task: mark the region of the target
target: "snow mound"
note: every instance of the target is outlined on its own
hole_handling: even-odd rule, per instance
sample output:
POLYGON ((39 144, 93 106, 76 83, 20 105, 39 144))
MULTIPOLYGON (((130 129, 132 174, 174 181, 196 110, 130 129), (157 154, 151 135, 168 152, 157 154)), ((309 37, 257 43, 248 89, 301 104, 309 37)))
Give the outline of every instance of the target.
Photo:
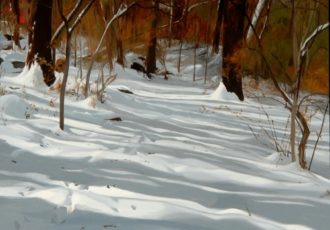
POLYGON ((211 99, 214 100, 237 100, 236 96, 232 93, 227 92, 227 91, 223 83, 221 81, 219 85, 217 88, 210 96, 211 99))
POLYGON ((11 46, 11 42, 7 40, 4 36, 2 32, 0 32, 0 49, 6 49, 11 46))
POLYGON ((27 118, 28 114, 28 105, 23 99, 16 95, 5 95, 0 97, 0 113, 2 118, 7 119, 13 119, 11 118, 18 119, 23 119, 27 118))
POLYGON ((5 59, 10 62, 12 61, 16 61, 25 62, 25 58, 23 53, 22 52, 14 51, 11 50, 5 53, 5 59))
POLYGON ((40 89, 47 89, 47 88, 43 80, 43 76, 42 71, 39 65, 35 63, 31 65, 30 69, 26 66, 23 70, 15 79, 18 84, 21 84, 30 87, 34 87, 40 89))

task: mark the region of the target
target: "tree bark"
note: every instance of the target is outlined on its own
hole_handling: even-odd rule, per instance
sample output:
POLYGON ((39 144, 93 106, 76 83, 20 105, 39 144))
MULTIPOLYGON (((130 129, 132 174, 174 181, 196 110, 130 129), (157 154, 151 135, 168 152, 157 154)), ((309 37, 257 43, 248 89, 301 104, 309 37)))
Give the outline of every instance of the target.
POLYGON ((210 4, 208 13, 207 24, 208 22, 206 33, 206 38, 205 43, 207 44, 206 47, 205 63, 204 80, 204 84, 206 84, 208 68, 209 52, 209 40, 210 26, 211 10, 211 6, 210 1, 207 2, 210 4))
POLYGON ((176 19, 174 20, 179 20, 180 18, 182 19, 178 25, 177 27, 177 31, 174 33, 177 33, 179 36, 180 45, 178 58, 177 69, 178 73, 180 73, 181 67, 181 57, 183 45, 184 31, 184 27, 186 26, 187 20, 186 16, 187 16, 185 12, 189 11, 188 10, 188 0, 186 0, 181 4, 183 5, 179 5, 178 9, 176 12, 176 19))
POLYGON ((21 48, 20 41, 20 35, 19 31, 20 17, 19 4, 19 0, 11 0, 12 9, 15 15, 16 19, 15 27, 13 37, 14 44, 18 47, 21 48))
POLYGON ((214 53, 218 53, 219 52, 220 38, 220 34, 223 17, 224 5, 224 1, 227 1, 225 0, 219 0, 218 5, 218 10, 217 19, 213 36, 213 51, 214 53))
POLYGON ((37 61, 41 68, 43 73, 44 82, 49 86, 54 83, 55 77, 53 67, 53 63, 50 44, 51 37, 52 13, 52 0, 31 0, 31 11, 29 23, 29 49, 26 61, 27 66, 30 68, 32 64, 35 60, 35 55, 37 61))
POLYGON ((62 82, 62 85, 60 93, 60 102, 59 125, 61 130, 64 130, 64 110, 65 94, 67 81, 68 77, 70 61, 71 45, 71 41, 72 31, 69 27, 68 21, 64 15, 63 10, 63 0, 57 0, 58 7, 59 13, 65 25, 66 31, 66 60, 64 74, 62 82))
POLYGON ((223 55, 222 78, 223 82, 228 92, 233 92, 237 95, 239 99, 243 101, 244 97, 242 89, 242 77, 240 71, 240 65, 237 61, 233 60, 235 54, 242 46, 244 39, 244 20, 246 13, 246 0, 228 0, 223 2, 223 34, 222 38, 223 48, 223 55))
MULTIPOLYGON (((117 55, 116 62, 121 65, 124 66, 124 52, 122 38, 122 30, 120 22, 120 19, 118 19, 115 26, 112 27, 113 33, 113 35, 115 39, 116 43, 117 55)), ((114 1, 114 5, 115 11, 118 11, 119 9, 116 1, 114 1)))
MULTIPOLYGON (((121 37, 122 36, 117 33, 116 43, 117 45, 117 63, 123 66, 124 66, 124 52, 123 43, 121 37)), ((119 33, 121 34, 120 31, 119 33)))
POLYGON ((156 70, 156 56, 157 36, 156 32, 157 26, 157 20, 159 13, 159 0, 155 0, 154 3, 154 18, 151 25, 150 40, 149 44, 148 45, 148 50, 146 60, 146 69, 147 73, 154 73, 156 70))
POLYGON ((172 35, 173 21, 173 17, 174 1, 172 0, 170 0, 170 10, 169 25, 169 32, 168 30, 169 38, 169 42, 168 46, 171 47, 172 41, 172 35))

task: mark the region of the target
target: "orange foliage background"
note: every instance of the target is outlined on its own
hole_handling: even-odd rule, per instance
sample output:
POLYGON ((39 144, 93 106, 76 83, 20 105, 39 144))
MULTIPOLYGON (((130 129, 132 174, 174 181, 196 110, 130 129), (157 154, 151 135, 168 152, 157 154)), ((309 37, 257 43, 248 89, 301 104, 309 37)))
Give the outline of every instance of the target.
MULTIPOLYGON (((273 69, 279 80, 288 83, 292 80, 293 73, 291 57, 289 52, 292 48, 291 45, 289 27, 290 19, 289 14, 278 1, 274 1, 268 23, 262 41, 273 69), (278 60, 275 60, 275 55, 278 60)), ((116 38, 122 41, 124 50, 131 50, 146 56, 146 46, 150 40, 151 24, 153 17, 153 10, 152 1, 142 0, 138 0, 138 5, 132 8, 115 22, 110 33, 113 55, 115 55, 117 48, 116 38)), ((208 0, 207 2, 191 10, 184 19, 179 22, 174 22, 172 30, 172 39, 198 44, 212 43, 217 14, 218 0, 208 0)), ((326 43, 324 49, 313 50, 302 80, 302 88, 314 93, 318 93, 329 94, 329 47, 328 42, 326 43)), ((90 52, 95 50, 106 25, 103 19, 103 11, 94 4, 75 31, 76 35, 82 34, 87 40, 90 52)), ((254 76, 258 75, 267 79, 267 73, 258 54, 256 44, 252 38, 252 42, 237 52, 231 59, 242 66, 242 70, 247 74, 254 76)), ((156 33, 158 38, 163 39, 169 38, 169 28, 170 16, 168 11, 161 7, 156 33)), ((185 2, 190 6, 197 3, 206 2, 203 0, 173 0, 177 7, 174 13, 174 21, 181 18, 185 2)), ((100 3, 108 2, 112 11, 108 12, 110 17, 115 13, 121 2, 131 3, 134 0, 100 0, 100 3)), ((56 7, 53 8, 53 30, 55 30, 61 22, 56 7)), ((75 1, 64 1, 65 15, 74 7, 75 1)), ((248 0, 249 6, 247 11, 252 12, 255 6, 256 0, 248 0)), ((322 7, 321 18, 329 18, 328 8, 324 9, 322 7)), ((299 11, 301 14, 300 19, 303 24, 298 27, 304 29, 304 14, 309 12, 299 11)), ((22 15, 26 17, 27 6, 25 1, 19 0, 23 3, 22 15)), ((266 16, 264 11, 257 27, 259 31, 266 16)), ((312 4, 313 1, 305 0, 301 0, 302 4, 312 4)), ((320 0, 323 5, 328 7, 329 3, 327 0, 320 0)), ((329 36, 325 36, 318 42, 323 44, 325 39, 328 41, 329 36)), ((0 12, 8 14, 8 8, 2 8, 0 12)), ((169 6, 171 0, 161 0, 169 6)))

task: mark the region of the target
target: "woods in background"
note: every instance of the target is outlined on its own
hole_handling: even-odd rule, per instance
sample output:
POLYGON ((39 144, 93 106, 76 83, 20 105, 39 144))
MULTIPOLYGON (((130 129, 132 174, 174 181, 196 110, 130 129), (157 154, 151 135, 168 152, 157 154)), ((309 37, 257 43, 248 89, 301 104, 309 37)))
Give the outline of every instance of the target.
MULTIPOLYGON (((241 76, 250 75, 257 79, 270 77, 268 71, 260 57, 255 36, 259 37, 268 60, 276 73, 278 81, 293 84, 294 57, 291 52, 293 48, 292 36, 293 20, 292 13, 294 8, 297 17, 296 30, 297 44, 302 43, 304 38, 316 27, 328 21, 328 0, 317 1, 301 0, 291 1, 253 0, 155 0, 94 0, 90 9, 85 16, 81 18, 81 22, 74 33, 85 37, 91 55, 96 48, 107 23, 112 19, 119 8, 134 3, 133 7, 115 20, 107 34, 104 45, 106 49, 98 54, 98 59, 107 62, 112 66, 112 60, 116 60, 119 64, 125 65, 124 54, 126 50, 132 50, 146 57, 146 70, 152 74, 156 69, 156 61, 161 55, 156 40, 167 39, 170 46, 175 42, 195 43, 197 47, 212 45, 214 54, 219 53, 219 47, 223 47, 223 66, 219 68, 228 91, 235 92, 240 99, 244 98, 241 86, 241 76), (247 41, 247 32, 253 24, 255 31, 250 32, 250 37, 247 41), (258 10, 258 17, 254 18, 258 10)), ((57 9, 56 0, 41 1, 37 0, 3 0, 1 4, 1 18, 7 21, 16 44, 19 48, 19 41, 18 24, 24 33, 29 32, 31 45, 27 61, 28 66, 33 62, 37 53, 45 78, 46 84, 51 84, 54 79, 52 71, 49 67, 54 61, 50 54, 50 38, 58 29, 62 21, 57 9), (36 32, 41 36, 33 36, 36 32)), ((302 88, 317 93, 328 93, 328 74, 329 70, 328 33, 323 33, 316 38, 308 54, 308 63, 302 79, 302 88)), ((63 1, 65 16, 80 2, 82 7, 90 1, 84 0, 78 1, 63 1)), ((65 38, 64 30, 59 32, 52 45, 57 48, 65 38)), ((75 15, 71 15, 73 22, 79 13, 79 9, 75 15)))

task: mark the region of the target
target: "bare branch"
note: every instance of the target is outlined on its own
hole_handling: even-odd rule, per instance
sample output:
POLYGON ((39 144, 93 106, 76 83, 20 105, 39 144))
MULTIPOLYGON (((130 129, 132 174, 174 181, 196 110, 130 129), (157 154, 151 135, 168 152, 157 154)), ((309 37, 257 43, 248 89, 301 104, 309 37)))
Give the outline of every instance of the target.
MULTIPOLYGON (((259 0, 253 15, 251 24, 252 24, 253 27, 256 27, 256 25, 261 13, 263 10, 268 0, 259 0)), ((248 42, 251 38, 253 34, 252 28, 250 25, 247 33, 246 39, 248 42)))
POLYGON ((78 24, 81 20, 82 18, 87 12, 95 1, 96 0, 90 0, 89 2, 77 17, 73 24, 71 25, 70 30, 71 31, 73 31, 78 24))
POLYGON ((304 57, 306 54, 308 49, 309 49, 317 35, 319 34, 323 31, 329 27, 329 22, 323 24, 318 26, 311 34, 312 35, 308 36, 302 44, 300 49, 301 57, 304 57))
POLYGON ((270 11, 272 4, 272 0, 269 0, 267 7, 266 17, 264 21, 264 23, 259 35, 259 39, 261 39, 264 32, 266 28, 267 22, 268 24, 270 11))
MULTIPOLYGON (((93 3, 95 0, 89 0, 87 3, 87 0, 79 0, 74 7, 70 12, 67 17, 65 17, 66 22, 67 20, 67 24, 70 24, 74 19, 75 18, 79 18, 80 13, 79 15, 78 13, 82 11, 78 11, 80 10, 82 6, 88 6, 88 5, 93 3)), ((52 38, 50 43, 52 47, 59 36, 65 28, 65 22, 61 16, 63 22, 60 25, 56 30, 52 37, 52 38)), ((89 9, 89 7, 86 8, 89 9)))
POLYGON ((182 15, 179 19, 172 23, 178 23, 183 20, 183 18, 187 16, 189 12, 196 8, 200 6, 208 3, 208 1, 204 1, 202 2, 196 3, 186 8, 185 9, 182 15))

